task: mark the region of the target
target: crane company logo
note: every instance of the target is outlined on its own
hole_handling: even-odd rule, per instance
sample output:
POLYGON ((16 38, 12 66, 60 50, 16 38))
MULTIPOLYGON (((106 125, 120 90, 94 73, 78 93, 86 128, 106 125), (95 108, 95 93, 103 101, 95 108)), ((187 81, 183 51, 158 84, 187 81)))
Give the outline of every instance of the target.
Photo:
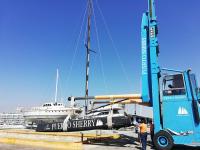
POLYGON ((102 121, 98 119, 96 125, 97 126, 103 126, 103 122, 102 121))
POLYGON ((142 75, 146 75, 147 73, 147 51, 146 47, 147 45, 146 38, 142 38, 142 75))
POLYGON ((178 115, 188 115, 189 114, 186 108, 182 107, 179 107, 178 111, 178 115))

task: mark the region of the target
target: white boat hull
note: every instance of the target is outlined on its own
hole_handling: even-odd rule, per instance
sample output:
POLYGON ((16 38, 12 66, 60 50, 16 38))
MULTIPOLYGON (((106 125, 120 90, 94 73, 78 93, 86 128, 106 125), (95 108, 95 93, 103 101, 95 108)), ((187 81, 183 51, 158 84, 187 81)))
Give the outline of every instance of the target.
POLYGON ((69 108, 71 109, 67 108, 69 109, 62 109, 58 110, 58 109, 55 110, 51 109, 47 110, 31 111, 24 112, 24 113, 23 117, 24 115, 25 122, 29 122, 36 123, 39 121, 47 122, 48 120, 48 122, 53 121, 51 122, 56 121, 62 121, 70 114, 71 116, 80 114, 81 112, 81 110, 77 108, 69 108))

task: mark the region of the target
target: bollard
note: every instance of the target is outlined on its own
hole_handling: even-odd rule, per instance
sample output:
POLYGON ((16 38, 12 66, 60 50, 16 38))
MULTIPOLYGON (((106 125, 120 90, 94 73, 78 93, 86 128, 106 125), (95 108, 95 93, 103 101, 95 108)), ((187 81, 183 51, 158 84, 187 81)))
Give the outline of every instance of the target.
POLYGON ((81 141, 83 144, 83 134, 84 133, 80 132, 81 136, 81 141))

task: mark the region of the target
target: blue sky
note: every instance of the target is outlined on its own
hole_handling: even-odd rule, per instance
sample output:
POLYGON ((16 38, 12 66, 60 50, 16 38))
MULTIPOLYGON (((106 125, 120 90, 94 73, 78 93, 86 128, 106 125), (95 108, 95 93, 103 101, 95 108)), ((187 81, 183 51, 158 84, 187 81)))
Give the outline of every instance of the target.
MULTIPOLYGON (((80 96, 84 95, 85 79, 85 52, 84 45, 85 21, 79 43, 78 38, 86 5, 86 0, 0 0, 0 84, 0 111, 14 111, 17 106, 28 106, 39 105, 45 102, 53 100, 55 85, 56 68, 60 69, 59 97, 66 101, 66 98, 71 95, 80 96), (77 46, 77 51, 71 73, 70 72, 73 57, 77 46)), ((94 19, 92 23, 92 49, 96 50, 98 54, 91 54, 91 61, 90 80, 89 91, 90 95, 109 94, 134 93, 139 93, 141 88, 140 81, 141 71, 140 32, 141 14, 147 10, 147 0, 98 0, 98 4, 102 11, 114 43, 114 47, 108 35, 107 31, 101 16, 97 8, 96 0, 94 0, 94 6, 101 53, 99 52, 96 37, 94 19), (103 76, 100 59, 102 62, 105 78, 103 76)), ((200 53, 200 0, 174 0, 160 1, 156 0, 156 12, 159 25, 159 33, 160 53, 159 60, 161 67, 164 67, 184 70, 190 67, 196 73, 199 80, 200 70, 198 64, 200 53)))

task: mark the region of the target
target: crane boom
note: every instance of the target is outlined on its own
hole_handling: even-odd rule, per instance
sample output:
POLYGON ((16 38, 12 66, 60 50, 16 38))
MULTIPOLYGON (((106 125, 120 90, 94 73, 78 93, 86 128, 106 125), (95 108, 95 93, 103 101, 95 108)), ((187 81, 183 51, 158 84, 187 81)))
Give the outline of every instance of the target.
POLYGON ((158 80, 160 72, 159 66, 158 63, 158 59, 159 49, 157 35, 158 33, 157 22, 155 14, 155 9, 154 0, 148 0, 148 12, 143 13, 141 28, 141 42, 142 62, 142 98, 144 102, 150 102, 152 106, 153 104, 152 100, 154 94, 151 92, 153 91, 158 93, 158 80), (154 88, 155 90, 151 89, 154 88))

